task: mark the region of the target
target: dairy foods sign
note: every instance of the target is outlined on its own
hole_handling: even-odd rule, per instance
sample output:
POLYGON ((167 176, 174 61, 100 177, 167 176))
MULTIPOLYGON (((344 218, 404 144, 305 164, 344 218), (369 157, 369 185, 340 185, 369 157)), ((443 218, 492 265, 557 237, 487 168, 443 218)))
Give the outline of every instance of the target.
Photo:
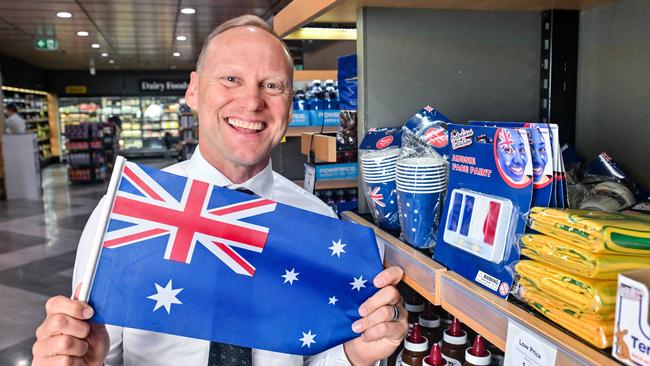
POLYGON ((149 79, 142 79, 139 83, 139 90, 142 92, 162 93, 177 92, 185 92, 189 84, 188 80, 171 80, 149 79))

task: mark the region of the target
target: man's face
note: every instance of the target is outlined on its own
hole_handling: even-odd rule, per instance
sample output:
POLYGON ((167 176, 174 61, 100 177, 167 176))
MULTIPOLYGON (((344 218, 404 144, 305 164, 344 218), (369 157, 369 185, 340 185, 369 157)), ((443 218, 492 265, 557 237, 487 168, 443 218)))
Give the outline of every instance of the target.
POLYGON ((210 163, 223 170, 243 168, 255 173, 263 169, 269 161, 273 147, 279 144, 286 131, 290 114, 292 95, 291 83, 292 73, 284 48, 278 40, 268 33, 256 27, 243 26, 230 29, 220 34, 213 39, 203 60, 201 69, 191 74, 191 79, 186 96, 188 105, 199 112, 199 140, 202 153, 210 163))

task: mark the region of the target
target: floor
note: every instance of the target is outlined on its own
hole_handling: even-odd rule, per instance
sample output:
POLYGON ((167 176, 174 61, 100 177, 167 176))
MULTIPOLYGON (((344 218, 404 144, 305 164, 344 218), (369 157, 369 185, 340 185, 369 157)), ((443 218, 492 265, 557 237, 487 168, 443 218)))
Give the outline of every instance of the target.
MULTIPOLYGON (((70 296, 72 272, 77 244, 86 220, 106 189, 106 184, 72 186, 67 183, 66 166, 57 164, 46 167, 42 173, 43 195, 42 200, 18 200, 0 201, 0 366, 29 366, 32 360, 31 349, 35 339, 35 329, 44 319, 44 303, 51 296, 61 294, 70 296)), ((158 168, 170 165, 172 161, 146 160, 141 163, 158 168)))

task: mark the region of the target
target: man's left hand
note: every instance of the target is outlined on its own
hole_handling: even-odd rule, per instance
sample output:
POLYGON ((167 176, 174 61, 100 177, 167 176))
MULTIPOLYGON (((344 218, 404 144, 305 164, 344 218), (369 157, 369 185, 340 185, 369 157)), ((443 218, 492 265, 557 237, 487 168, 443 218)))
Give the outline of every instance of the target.
POLYGON ((361 336, 345 343, 344 348, 346 354, 352 365, 370 365, 379 360, 384 359, 391 355, 401 343, 408 331, 408 315, 403 305, 403 299, 395 286, 402 280, 403 272, 401 268, 395 266, 385 269, 374 278, 373 283, 380 290, 362 304, 359 308, 359 314, 363 317, 352 324, 353 331, 361 334, 361 336), (394 320, 394 305, 399 311, 399 318, 394 320))

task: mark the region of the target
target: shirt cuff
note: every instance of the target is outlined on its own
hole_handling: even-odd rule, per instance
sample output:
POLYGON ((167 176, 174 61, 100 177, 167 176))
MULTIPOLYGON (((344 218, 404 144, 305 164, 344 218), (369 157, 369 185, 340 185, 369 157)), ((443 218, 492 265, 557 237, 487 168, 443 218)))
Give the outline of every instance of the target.
MULTIPOLYGON (((342 344, 316 355, 311 357, 307 365, 312 366, 318 366, 322 365, 333 366, 352 366, 345 353, 343 345, 342 344)), ((378 366, 381 361, 374 362, 374 366, 378 366)))

